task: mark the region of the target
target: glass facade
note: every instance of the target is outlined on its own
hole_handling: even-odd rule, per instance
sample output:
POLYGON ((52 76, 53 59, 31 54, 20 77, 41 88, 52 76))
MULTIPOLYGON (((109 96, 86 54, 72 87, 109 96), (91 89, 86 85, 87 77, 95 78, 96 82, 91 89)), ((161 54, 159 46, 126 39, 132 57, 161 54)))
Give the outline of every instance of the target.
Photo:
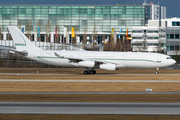
POLYGON ((40 27, 42 33, 47 31, 47 27, 48 21, 50 26, 49 32, 55 32, 55 28, 57 24, 59 27, 59 32, 62 33, 64 32, 64 27, 68 27, 68 31, 71 32, 71 27, 73 27, 80 33, 84 33, 84 30, 85 31, 90 34, 91 34, 94 28, 95 27, 97 34, 102 32, 110 34, 112 28, 113 28, 118 32, 121 27, 125 33, 127 28, 131 31, 131 27, 134 26, 144 26, 145 24, 145 16, 146 11, 145 6, 138 5, 134 5, 130 6, 129 5, 123 6, 110 5, 106 6, 104 5, 100 6, 94 5, 58 5, 0 5, 0 27, 2 32, 7 32, 7 26, 9 25, 13 25, 23 27, 27 30, 27 24, 32 29, 28 29, 32 32, 37 32, 37 28, 40 27))
POLYGON ((180 50, 179 47, 180 49, 180 27, 175 27, 177 28, 171 27, 167 27, 167 39, 166 43, 167 51, 180 50))
POLYGON ((179 21, 177 22, 173 21, 172 24, 172 26, 180 26, 180 22, 179 21))

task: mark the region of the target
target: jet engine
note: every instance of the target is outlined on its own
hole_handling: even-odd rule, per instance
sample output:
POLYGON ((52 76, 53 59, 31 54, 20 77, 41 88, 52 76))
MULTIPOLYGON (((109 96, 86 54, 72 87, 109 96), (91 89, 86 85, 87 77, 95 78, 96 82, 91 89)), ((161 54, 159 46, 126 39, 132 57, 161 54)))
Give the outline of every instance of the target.
POLYGON ((93 68, 95 66, 95 62, 93 61, 82 61, 78 63, 78 66, 82 67, 93 68))
POLYGON ((105 63, 107 64, 102 64, 100 65, 100 69, 108 70, 112 71, 116 70, 116 65, 115 64, 105 63))

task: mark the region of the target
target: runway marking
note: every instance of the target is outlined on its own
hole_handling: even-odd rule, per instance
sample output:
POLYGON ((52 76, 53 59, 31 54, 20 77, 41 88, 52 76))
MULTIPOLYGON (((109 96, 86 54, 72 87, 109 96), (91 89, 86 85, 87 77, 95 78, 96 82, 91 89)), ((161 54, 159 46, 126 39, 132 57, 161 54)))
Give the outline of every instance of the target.
POLYGON ((180 80, 45 80, 29 79, 23 79, 19 80, 18 78, 18 80, 14 79, 0 79, 0 82, 110 82, 108 83, 117 82, 131 82, 135 83, 133 82, 137 83, 135 82, 139 83, 137 82, 152 83, 160 83, 158 82, 167 83, 180 83, 180 80))

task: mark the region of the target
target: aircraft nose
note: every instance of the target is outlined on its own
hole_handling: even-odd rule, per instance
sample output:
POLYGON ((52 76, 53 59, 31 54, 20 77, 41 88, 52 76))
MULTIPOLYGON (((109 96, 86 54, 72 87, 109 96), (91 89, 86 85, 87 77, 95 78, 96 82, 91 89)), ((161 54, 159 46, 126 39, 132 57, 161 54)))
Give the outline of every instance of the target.
POLYGON ((173 66, 176 62, 173 58, 172 60, 172 64, 173 66))

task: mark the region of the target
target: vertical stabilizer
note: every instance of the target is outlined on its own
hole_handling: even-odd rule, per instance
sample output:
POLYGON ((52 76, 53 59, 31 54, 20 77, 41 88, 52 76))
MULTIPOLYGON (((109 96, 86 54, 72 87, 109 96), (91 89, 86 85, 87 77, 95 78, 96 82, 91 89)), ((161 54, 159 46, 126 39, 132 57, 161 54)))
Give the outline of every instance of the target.
POLYGON ((14 44, 17 50, 40 50, 40 48, 36 47, 22 32, 17 26, 8 26, 8 28, 11 34, 12 38, 14 42, 14 44))

